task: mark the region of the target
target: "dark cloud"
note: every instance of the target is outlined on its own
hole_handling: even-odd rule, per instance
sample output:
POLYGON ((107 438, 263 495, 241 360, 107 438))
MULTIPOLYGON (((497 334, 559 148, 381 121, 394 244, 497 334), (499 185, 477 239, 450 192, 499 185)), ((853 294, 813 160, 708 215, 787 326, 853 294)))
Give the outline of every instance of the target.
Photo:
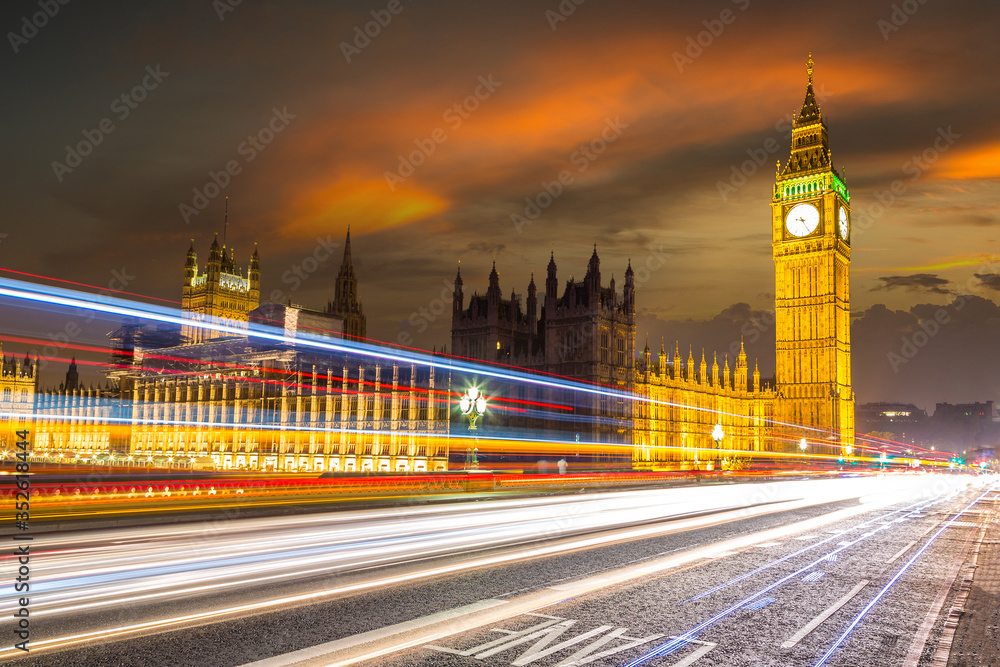
POLYGON ((890 276, 877 278, 881 283, 872 290, 886 290, 903 289, 913 291, 924 291, 939 294, 948 294, 952 292, 943 286, 950 284, 949 280, 941 278, 935 274, 922 273, 905 276, 890 276))
POLYGON ((936 402, 1000 401, 1000 347, 995 344, 1000 331, 1000 306, 990 300, 970 295, 958 295, 948 305, 918 304, 907 310, 892 310, 881 304, 873 306, 856 318, 852 326, 852 366, 857 402, 888 401, 911 402, 930 411, 936 402))
POLYGON ((502 243, 480 242, 474 242, 467 245, 465 249, 468 252, 479 253, 490 257, 495 258, 503 251, 506 246, 502 243))
POLYGON ((998 291, 1000 291, 1000 274, 991 273, 989 274, 974 274, 974 277, 980 281, 980 285, 986 288, 998 291))

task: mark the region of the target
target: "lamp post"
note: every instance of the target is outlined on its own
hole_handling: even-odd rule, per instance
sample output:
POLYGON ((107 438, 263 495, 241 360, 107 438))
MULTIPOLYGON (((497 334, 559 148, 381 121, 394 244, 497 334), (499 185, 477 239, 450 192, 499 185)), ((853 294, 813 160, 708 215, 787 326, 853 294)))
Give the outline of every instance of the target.
MULTIPOLYGON (((486 400, 478 388, 473 386, 469 388, 460 400, 460 409, 463 415, 467 416, 469 420, 469 431, 477 431, 476 421, 485 414, 486 408, 486 400)), ((470 450, 467 447, 466 460, 466 464, 467 468, 478 469, 478 446, 470 450)), ((475 439, 478 445, 478 435, 475 439)))
POLYGON ((714 440, 716 449, 715 466, 716 469, 721 469, 720 448, 721 443, 724 437, 724 433, 720 421, 715 426, 711 434, 712 439, 714 440))

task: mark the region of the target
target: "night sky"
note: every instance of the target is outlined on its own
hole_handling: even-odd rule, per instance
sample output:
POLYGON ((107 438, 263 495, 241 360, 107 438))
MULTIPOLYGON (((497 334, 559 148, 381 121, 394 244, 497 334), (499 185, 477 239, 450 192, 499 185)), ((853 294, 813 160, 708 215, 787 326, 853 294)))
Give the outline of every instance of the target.
POLYGON ((554 250, 561 281, 582 276, 596 241, 605 285, 613 274, 619 287, 629 258, 639 274, 637 339, 658 350, 661 338, 726 354, 743 334, 764 375, 773 373, 773 279, 769 206, 776 159, 787 160, 790 116, 803 102, 808 52, 814 56, 816 91, 829 127, 834 164, 845 171, 855 213, 851 280, 857 400, 909 400, 931 411, 937 401, 1000 400, 1000 267, 997 231, 1000 196, 1000 75, 1000 3, 971 1, 794 3, 753 0, 677 3, 594 0, 329 2, 309 1, 69 2, 8 0, 0 11, 6 51, 0 57, 4 96, 0 267, 102 286, 125 275, 128 291, 179 301, 185 253, 192 237, 203 264, 214 232, 223 233, 224 197, 229 196, 228 242, 243 265, 259 242, 264 293, 320 309, 331 296, 348 224, 370 337, 427 348, 449 343, 451 283, 460 260, 467 294, 485 291, 491 261, 496 261, 504 294, 524 293, 532 270, 538 283, 554 250), (944 324, 924 338, 917 323, 944 308, 944 324), (23 22, 52 5, 37 31, 23 22))

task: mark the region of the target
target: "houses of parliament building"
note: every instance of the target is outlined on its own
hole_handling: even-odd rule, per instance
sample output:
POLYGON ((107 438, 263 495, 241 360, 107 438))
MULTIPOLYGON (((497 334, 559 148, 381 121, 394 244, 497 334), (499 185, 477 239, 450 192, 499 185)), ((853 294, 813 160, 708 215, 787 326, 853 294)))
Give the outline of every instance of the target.
MULTIPOLYGON (((366 323, 353 264, 349 230, 333 296, 322 311, 260 300, 261 268, 256 247, 244 272, 233 251, 213 240, 203 269, 192 241, 183 270, 182 305, 186 325, 177 328, 126 321, 111 334, 111 359, 106 386, 83 388, 74 362, 60 388, 40 391, 37 360, 0 356, 4 421, 0 433, 7 441, 24 416, 35 413, 32 437, 36 456, 73 452, 81 459, 127 455, 150 462, 199 461, 219 468, 330 471, 431 471, 448 469, 450 424, 456 419, 451 375, 431 366, 380 361, 375 357, 333 357, 285 342, 267 342, 254 337, 250 323, 280 327, 288 340, 305 333, 336 339, 366 339, 366 323), (218 332, 215 322, 245 329, 243 335, 218 332)), ((554 252, 550 258, 541 292, 531 276, 524 299, 513 291, 505 298, 495 263, 482 293, 468 294, 460 271, 454 281, 450 353, 457 357, 504 364, 622 390, 576 397, 576 423, 545 424, 561 439, 629 447, 634 468, 683 469, 707 465, 722 451, 742 454, 791 452, 806 442, 812 454, 850 454, 854 436, 854 397, 851 380, 849 284, 851 211, 849 190, 831 158, 827 128, 813 91, 813 64, 810 56, 805 99, 793 122, 790 156, 775 172, 770 222, 775 275, 776 363, 774 379, 764 380, 741 346, 735 359, 681 346, 636 349, 636 279, 629 263, 620 291, 613 278, 605 286, 596 244, 582 280, 560 281, 554 252)), ((522 399, 536 398, 531 387, 521 388, 522 399)), ((518 415, 502 417, 517 428, 518 415)))
POLYGON ((751 374, 743 344, 733 363, 712 353, 710 366, 703 349, 697 360, 690 346, 685 357, 676 343, 670 355, 662 343, 655 360, 648 343, 636 359, 634 274, 629 262, 620 294, 613 279, 604 287, 596 245, 582 282, 568 280, 560 291, 554 254, 548 265, 544 294, 540 302, 533 275, 524 301, 515 293, 504 299, 495 264, 484 295, 472 294, 467 303, 461 274, 456 275, 453 301, 452 354, 593 382, 634 393, 639 400, 610 402, 607 397, 591 397, 581 410, 592 415, 587 441, 630 444, 635 468, 689 468, 711 461, 717 450, 736 451, 751 457, 756 452, 791 452, 804 444, 810 454, 850 455, 854 437, 854 396, 851 382, 849 283, 850 247, 850 192, 832 162, 827 129, 813 91, 813 62, 810 55, 805 99, 793 122, 790 157, 784 166, 778 165, 773 188, 771 230, 775 275, 776 363, 774 380, 762 383, 756 363, 751 374))

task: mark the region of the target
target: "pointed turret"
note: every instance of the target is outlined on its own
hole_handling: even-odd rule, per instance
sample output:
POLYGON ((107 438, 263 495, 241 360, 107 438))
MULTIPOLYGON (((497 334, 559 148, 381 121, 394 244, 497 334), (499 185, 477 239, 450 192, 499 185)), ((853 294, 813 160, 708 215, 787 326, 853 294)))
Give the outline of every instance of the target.
POLYGON ((695 364, 693 356, 693 349, 689 344, 689 354, 686 367, 686 380, 690 382, 694 379, 694 374, 695 364))
POLYGON ((197 275, 197 256, 194 245, 194 240, 191 238, 191 243, 188 251, 187 252, 184 273, 184 286, 188 287, 192 286, 197 275))
POLYGON ((736 389, 742 392, 748 390, 747 377, 747 360, 744 348, 743 340, 741 338, 740 349, 737 359, 735 378, 735 385, 736 389))
POLYGON ((343 260, 336 280, 334 299, 327 304, 326 312, 335 315, 344 319, 344 330, 345 336, 355 338, 366 338, 366 320, 361 303, 358 298, 357 279, 353 268, 351 251, 350 226, 348 226, 345 241, 343 260))
POLYGON ((76 390, 79 386, 79 375, 75 356, 73 356, 70 363, 65 377, 64 386, 65 390, 70 391, 76 390))
POLYGON ((549 254, 549 264, 546 269, 545 286, 545 301, 546 307, 555 307, 555 303, 559 296, 559 283, 556 278, 556 256, 554 252, 549 254))
POLYGON ((722 383, 720 381, 719 370, 719 366, 717 360, 717 353, 713 351, 713 362, 711 378, 709 382, 710 385, 718 387, 722 386, 722 383))
POLYGON ((732 378, 728 361, 728 353, 725 357, 725 360, 721 386, 725 389, 732 389, 732 378))
POLYGON ((597 252, 597 247, 595 242, 593 252, 588 264, 588 268, 585 278, 585 284, 587 289, 591 296, 591 305, 594 305, 599 299, 601 283, 600 274, 600 261, 597 252))
POLYGON ((830 152, 827 128, 822 119, 822 114, 813 89, 813 61, 810 53, 807 65, 807 87, 804 101, 800 110, 795 116, 793 122, 792 141, 790 157, 782 173, 783 178, 828 170, 834 171, 830 152))
POLYGON ((453 318, 458 316, 464 309, 464 300, 463 283, 459 265, 454 282, 453 299, 453 318))
POLYGON ((755 359, 755 369, 753 373, 753 392, 760 392, 761 388, 760 383, 760 374, 757 361, 755 359))
POLYGON ((699 384, 706 384, 708 381, 707 363, 704 348, 702 354, 699 370, 699 384))
POLYGON ((634 274, 630 259, 628 265, 625 275, 624 300, 623 304, 626 314, 634 314, 635 304, 635 295, 634 274))
POLYGON ((658 371, 661 378, 666 377, 666 355, 664 342, 661 336, 661 346, 658 359, 658 371))
POLYGON ((529 330, 533 335, 536 330, 538 314, 537 297, 537 290, 532 271, 530 282, 527 291, 526 316, 529 323, 529 330))

